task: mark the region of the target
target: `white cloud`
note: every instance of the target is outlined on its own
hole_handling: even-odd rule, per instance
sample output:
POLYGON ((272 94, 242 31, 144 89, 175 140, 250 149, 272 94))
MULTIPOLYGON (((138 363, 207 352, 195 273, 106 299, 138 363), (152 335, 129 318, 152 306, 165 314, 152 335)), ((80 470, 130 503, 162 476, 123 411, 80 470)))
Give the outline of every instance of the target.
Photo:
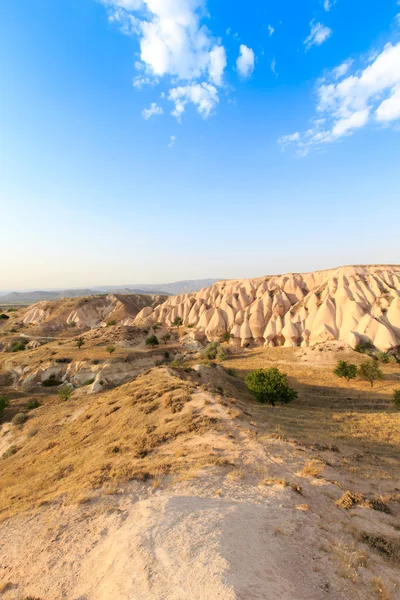
POLYGON ((336 2, 336 0, 324 0, 324 8, 326 12, 329 12, 332 7, 336 2))
POLYGON ((240 53, 238 58, 236 62, 237 69, 240 76, 244 78, 250 77, 254 70, 254 64, 255 58, 254 51, 250 48, 243 44, 240 44, 240 53))
POLYGON ((159 106, 154 102, 153 102, 150 107, 149 109, 145 109, 142 111, 142 115, 145 120, 151 119, 150 118, 154 115, 161 115, 164 113, 163 108, 159 106))
POLYGON ((278 143, 282 146, 285 146, 298 141, 300 140, 300 134, 301 133, 297 132, 296 133, 283 136, 278 139, 278 143))
POLYGON ((307 50, 311 48, 314 45, 320 46, 323 43, 332 35, 332 30, 328 27, 327 27, 320 23, 316 23, 313 19, 310 23, 311 31, 308 37, 304 41, 307 50))
POLYGON ((318 118, 314 120, 310 129, 298 137, 284 136, 277 141, 286 140, 286 145, 292 142, 300 153, 305 154, 311 149, 337 140, 372 122, 391 124, 400 119, 400 42, 395 45, 389 43, 379 52, 375 52, 373 60, 362 68, 345 77, 349 70, 353 66, 353 62, 347 61, 330 73, 331 81, 324 79, 317 89, 317 110, 318 118))
MULTIPOLYGON (((163 78, 168 77, 173 86, 182 82, 184 87, 195 91, 185 97, 197 98, 196 89, 212 87, 212 105, 216 104, 214 93, 218 94, 216 88, 223 86, 223 77, 227 62, 225 49, 212 35, 208 28, 202 23, 202 19, 208 15, 205 10, 206 0, 101 0, 108 8, 110 20, 118 25, 125 34, 138 36, 140 48, 140 58, 135 65, 139 73, 133 80, 133 85, 137 88, 150 84, 156 84, 163 78)), ((207 110, 195 103, 200 113, 206 116, 207 110)))
POLYGON ((275 31, 274 27, 272 27, 269 23, 268 28, 269 36, 272 36, 275 31))
MULTIPOLYGON (((400 27, 400 13, 398 13, 395 17, 396 21, 397 19, 397 23, 400 27)), ((400 1, 398 4, 400 5, 400 1)))
POLYGON ((221 46, 215 46, 210 53, 210 61, 209 72, 210 78, 216 85, 221 86, 222 84, 223 73, 225 69, 227 63, 225 47, 221 46))
POLYGON ((398 119, 400 119, 400 86, 392 92, 394 93, 382 102, 376 111, 375 115, 377 120, 384 123, 389 123, 398 119))
POLYGON ((176 136, 172 135, 169 142, 168 147, 171 148, 173 147, 176 141, 176 136))
POLYGON ((173 101, 175 106, 171 114, 180 122, 186 106, 190 102, 196 106, 198 113, 204 118, 208 118, 219 102, 218 91, 215 86, 204 82, 200 84, 196 83, 171 89, 169 93, 169 100, 173 101))
POLYGON ((353 63, 353 59, 349 59, 345 61, 340 65, 332 70, 332 75, 335 79, 339 79, 345 75, 351 67, 353 63))
POLYGON ((277 67, 276 57, 274 57, 271 62, 270 69, 271 67, 271 70, 277 78, 276 65, 277 67))

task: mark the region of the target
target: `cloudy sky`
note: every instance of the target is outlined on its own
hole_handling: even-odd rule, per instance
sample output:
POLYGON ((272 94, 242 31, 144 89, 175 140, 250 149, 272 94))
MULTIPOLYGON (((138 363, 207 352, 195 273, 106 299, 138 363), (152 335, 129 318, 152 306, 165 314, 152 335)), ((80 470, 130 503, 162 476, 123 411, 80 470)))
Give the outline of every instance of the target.
POLYGON ((0 26, 0 290, 109 284, 154 283, 206 277, 247 277, 290 271, 305 271, 353 263, 400 263, 400 0, 252 0, 248 2, 211 0, 21 0, 3 4, 0 26))

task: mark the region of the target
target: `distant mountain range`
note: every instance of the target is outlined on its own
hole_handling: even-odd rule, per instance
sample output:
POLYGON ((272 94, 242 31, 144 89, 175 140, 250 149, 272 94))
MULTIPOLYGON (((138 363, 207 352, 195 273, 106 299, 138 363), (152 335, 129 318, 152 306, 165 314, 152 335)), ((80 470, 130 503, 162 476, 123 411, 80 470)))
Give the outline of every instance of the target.
POLYGON ((166 284, 154 285, 146 284, 123 286, 96 286, 89 289, 55 290, 13 292, 9 293, 5 292, 0 292, 0 304, 9 304, 28 305, 45 300, 49 301, 64 298, 74 298, 84 296, 92 296, 101 293, 136 294, 175 295, 199 291, 205 287, 209 287, 220 279, 203 279, 201 280, 187 280, 166 284))

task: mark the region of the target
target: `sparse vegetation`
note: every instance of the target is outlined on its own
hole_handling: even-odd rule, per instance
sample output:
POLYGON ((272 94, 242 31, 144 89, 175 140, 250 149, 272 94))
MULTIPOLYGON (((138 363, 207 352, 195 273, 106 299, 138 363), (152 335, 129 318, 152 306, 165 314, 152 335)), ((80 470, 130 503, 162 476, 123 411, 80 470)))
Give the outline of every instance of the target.
POLYGON ((85 344, 85 340, 81 337, 79 337, 76 341, 76 345, 79 349, 85 344))
POLYGON ((37 399, 31 399, 27 401, 25 405, 26 410, 30 411, 38 408, 42 405, 41 404, 37 399))
POLYGON ((106 350, 110 355, 114 353, 116 349, 114 345, 110 345, 106 347, 106 350))
POLYGON ((164 334, 161 339, 163 340, 166 345, 168 342, 171 338, 171 334, 167 332, 167 333, 164 334))
POLYGON ((259 369, 248 374, 245 380, 248 388, 260 403, 268 403, 274 406, 278 403, 287 404, 296 399, 298 395, 296 391, 289 387, 286 374, 281 373, 277 368, 259 369))
POLYGON ((60 399, 64 401, 66 401, 72 396, 73 392, 73 388, 69 386, 65 386, 60 389, 57 394, 60 399))
POLYGON ((183 321, 182 318, 178 317, 176 317, 171 325, 178 328, 183 325, 183 321))
POLYGON ((210 342, 205 348, 202 353, 203 357, 204 358, 208 360, 215 360, 217 357, 218 351, 221 345, 217 342, 210 342))
POLYGON ((345 378, 349 382, 351 380, 356 378, 357 374, 357 367, 355 364, 349 363, 343 360, 339 360, 337 365, 334 371, 333 371, 335 375, 341 378, 345 378))
POLYGON ((159 345, 159 341, 158 339, 155 335, 151 335, 145 340, 145 344, 151 347, 154 347, 159 345))
POLYGON ((15 414, 11 421, 13 425, 22 425, 27 421, 28 417, 26 413, 21 413, 23 412, 15 414))
POLYGON ((400 389, 396 389, 393 393, 393 402, 395 406, 399 411, 400 409, 400 389))
POLYGON ((368 342, 359 342, 355 347, 355 351, 359 353, 364 354, 368 353, 368 352, 373 350, 374 348, 373 344, 371 342, 367 341, 368 342))
POLYGON ((42 386, 45 387, 56 387, 62 384, 62 381, 58 380, 56 375, 57 374, 53 373, 46 379, 42 381, 42 386))
POLYGON ((116 324, 116 320, 114 319, 110 320, 106 323, 107 328, 108 327, 115 326, 116 324))
POLYGON ((9 407, 10 403, 10 402, 7 396, 3 395, 1 395, 0 398, 0 417, 6 408, 9 407))
POLYGON ((14 342, 11 346, 11 347, 10 351, 14 353, 26 350, 27 340, 19 340, 21 341, 14 342))
POLYGON ((152 325, 152 328, 155 333, 161 326, 162 328, 162 324, 161 322, 157 322, 152 325))
POLYGON ((372 388, 376 381, 381 380, 384 378, 383 372, 381 370, 377 362, 375 361, 366 361, 360 365, 358 371, 360 378, 364 380, 369 382, 372 388))

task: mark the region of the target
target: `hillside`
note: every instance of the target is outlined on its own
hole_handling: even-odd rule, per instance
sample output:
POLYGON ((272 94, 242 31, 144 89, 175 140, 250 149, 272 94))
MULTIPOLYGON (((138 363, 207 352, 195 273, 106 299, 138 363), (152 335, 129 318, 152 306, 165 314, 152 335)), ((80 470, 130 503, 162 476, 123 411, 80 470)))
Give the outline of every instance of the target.
POLYGON ((371 343, 379 349, 385 351, 400 345, 400 266, 354 266, 302 274, 295 273, 278 276, 269 276, 255 279, 231 281, 221 281, 195 294, 180 295, 169 299, 153 310, 146 308, 137 316, 136 323, 150 323, 159 321, 171 325, 178 316, 183 322, 203 330, 209 340, 219 340, 228 332, 241 347, 256 346, 305 346, 331 340, 340 340, 354 347, 359 343, 371 343))
MULTIPOLYGON (((358 353, 342 340, 314 338, 300 347, 223 337, 216 359, 206 357, 207 341, 217 335, 200 324, 170 325, 179 307, 207 305, 206 311, 252 300, 245 308, 230 307, 252 322, 252 308, 268 298, 282 303, 286 296, 297 306, 290 276, 222 283, 196 294, 178 298, 107 295, 95 298, 59 300, 5 313, 8 319, 0 319, 0 394, 4 408, 0 413, 0 595, 5 600, 26 599, 147 600, 209 600, 344 600, 400 600, 400 496, 399 489, 400 413, 393 401, 394 391, 400 388, 400 355, 396 347, 382 357, 374 347, 358 353), (290 404, 267 405, 256 401, 244 382, 251 371, 273 367, 286 374, 298 397, 290 404), (339 359, 360 366, 366 362, 379 365, 383 375, 373 386, 359 376, 348 382, 332 373, 339 359), (154 334, 160 343, 152 347, 145 342, 154 334)), ((328 304, 326 288, 337 316, 340 284, 352 293, 352 304, 361 303, 362 277, 378 288, 369 310, 376 313, 384 297, 389 303, 388 313, 396 295, 397 271, 384 266, 350 270, 292 276, 302 291, 306 307, 312 296, 321 292, 320 302, 328 304)))

